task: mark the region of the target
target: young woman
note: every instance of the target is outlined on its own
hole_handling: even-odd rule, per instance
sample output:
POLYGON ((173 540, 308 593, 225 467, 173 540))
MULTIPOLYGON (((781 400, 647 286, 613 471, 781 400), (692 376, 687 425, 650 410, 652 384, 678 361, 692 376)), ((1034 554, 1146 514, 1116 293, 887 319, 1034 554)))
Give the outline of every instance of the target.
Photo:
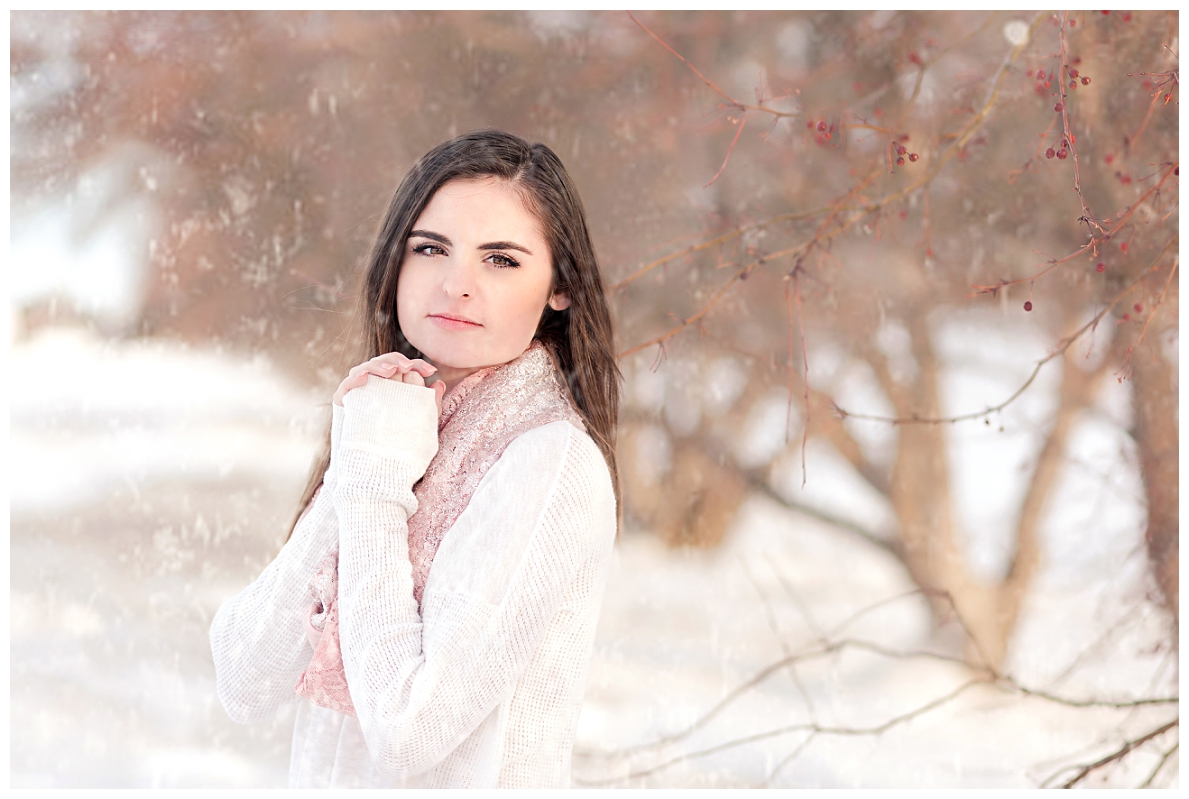
POLYGON ((290 787, 567 787, 575 728, 617 521, 618 487, 614 446, 620 375, 614 359, 610 319, 580 199, 560 161, 548 147, 491 130, 456 137, 430 151, 405 175, 390 204, 363 279, 364 361, 351 370, 334 395, 329 446, 313 473, 287 543, 258 579, 219 608, 211 626, 218 695, 229 715, 241 724, 268 719, 286 702, 298 700, 290 770, 290 787))

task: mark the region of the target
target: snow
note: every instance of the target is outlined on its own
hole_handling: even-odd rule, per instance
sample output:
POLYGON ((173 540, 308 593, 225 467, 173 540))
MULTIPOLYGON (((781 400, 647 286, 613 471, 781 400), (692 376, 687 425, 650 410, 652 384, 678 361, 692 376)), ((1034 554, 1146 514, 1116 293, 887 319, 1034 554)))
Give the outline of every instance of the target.
MULTIPOLYGON (((289 379, 265 358, 166 341, 101 339, 80 329, 45 328, 13 344, 9 364, 11 396, 11 585, 10 602, 11 714, 22 723, 10 750, 13 787, 260 787, 285 785, 292 711, 267 724, 240 726, 227 719, 215 697, 206 630, 217 606, 256 575, 280 545, 324 429, 327 398, 289 379)), ((868 729, 962 687, 973 674, 955 663, 923 657, 889 657, 854 648, 822 653, 823 641, 871 642, 894 652, 945 651, 945 634, 934 634, 926 605, 895 558, 857 537, 756 495, 746 502, 724 544, 713 550, 671 550, 645 531, 626 528, 617 544, 577 734, 573 771, 577 786, 611 780, 615 786, 1018 787, 1036 785, 1066 764, 1087 763, 1171 715, 1168 707, 1123 710, 1069 707, 983 685, 880 735, 815 735, 801 729, 663 765, 743 736, 807 723, 868 729), (649 745, 694 723, 737 687, 785 656, 807 652, 794 669, 779 668, 685 738, 658 746, 649 745)), ((1078 421, 1065 471, 1044 523, 1045 562, 1017 630, 1009 671, 1020 683, 1075 698, 1165 695, 1176 690, 1176 662, 1157 645, 1167 637, 1165 616, 1153 602, 1142 541, 1144 507, 1134 454, 1116 420, 1127 417, 1127 392, 1114 387, 1078 421)), ((953 427, 956 444, 951 469, 972 551, 990 573, 1002 564, 1001 540, 1052 384, 1041 382, 1036 397, 1003 418, 1005 434, 979 424, 953 427)), ((777 493, 882 531, 894 522, 878 495, 862 494, 848 463, 813 439, 806 453, 810 479, 803 490, 798 456, 773 471, 777 493)), ((978 406, 1020 377, 1005 367, 1002 382, 983 386, 961 369, 947 373, 947 405, 978 406)), ((1155 764, 1155 750, 1136 753, 1107 783, 1136 785, 1155 764)), ((757 423, 784 435, 785 407, 757 423)), ((638 389, 654 403, 666 393, 661 383, 638 389)))

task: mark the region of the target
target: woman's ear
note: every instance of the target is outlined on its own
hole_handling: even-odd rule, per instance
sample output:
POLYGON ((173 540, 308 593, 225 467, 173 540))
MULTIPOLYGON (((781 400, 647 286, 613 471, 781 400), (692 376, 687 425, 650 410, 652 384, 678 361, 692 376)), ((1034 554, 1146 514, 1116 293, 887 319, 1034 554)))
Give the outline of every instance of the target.
POLYGON ((569 295, 564 292, 556 292, 551 297, 548 304, 550 308, 556 311, 564 310, 570 306, 571 301, 569 295))

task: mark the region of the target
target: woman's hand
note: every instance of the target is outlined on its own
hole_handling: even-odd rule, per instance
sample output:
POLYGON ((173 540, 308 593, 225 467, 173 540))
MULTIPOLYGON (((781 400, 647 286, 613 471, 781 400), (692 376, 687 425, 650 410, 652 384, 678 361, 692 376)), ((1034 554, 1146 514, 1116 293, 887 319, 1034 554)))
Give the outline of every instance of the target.
MULTIPOLYGON (((425 387, 425 379, 437 371, 437 367, 421 359, 410 359, 398 352, 391 352, 377 356, 353 368, 337 389, 333 397, 334 403, 341 406, 343 397, 349 390, 365 385, 369 375, 373 375, 425 387)), ((437 406, 440 412, 442 400, 445 393, 445 383, 440 379, 433 384, 437 406)))

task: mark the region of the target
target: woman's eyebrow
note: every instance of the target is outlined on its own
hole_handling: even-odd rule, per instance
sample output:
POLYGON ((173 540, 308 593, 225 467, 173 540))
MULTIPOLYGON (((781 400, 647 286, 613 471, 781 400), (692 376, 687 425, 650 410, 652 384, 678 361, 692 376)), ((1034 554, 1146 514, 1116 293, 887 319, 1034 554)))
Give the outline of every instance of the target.
MULTIPOLYGON (((521 251, 531 256, 532 252, 526 248, 511 241, 499 241, 482 244, 477 247, 478 250, 498 250, 509 249, 521 251)), ((438 242, 447 246, 453 246, 452 241, 447 237, 441 234, 425 230, 414 230, 410 232, 409 237, 417 236, 430 239, 438 242)))
POLYGON ((479 245, 478 250, 498 250, 509 249, 521 251, 531 256, 533 253, 526 248, 513 242, 507 241, 497 241, 479 245))
POLYGON ((434 232, 422 230, 412 230, 409 235, 410 237, 417 236, 430 239, 438 242, 447 246, 452 246, 452 242, 446 237, 440 234, 434 232))

